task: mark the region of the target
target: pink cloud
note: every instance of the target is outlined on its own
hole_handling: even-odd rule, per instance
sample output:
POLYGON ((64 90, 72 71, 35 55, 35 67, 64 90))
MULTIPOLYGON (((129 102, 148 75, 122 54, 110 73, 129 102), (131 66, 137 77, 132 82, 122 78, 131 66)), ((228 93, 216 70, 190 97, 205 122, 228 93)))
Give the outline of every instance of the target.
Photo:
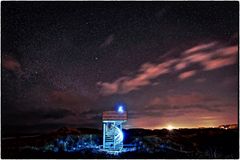
POLYGON ((109 95, 114 93, 118 91, 118 84, 116 83, 112 83, 102 82, 98 82, 97 85, 101 86, 101 90, 102 88, 101 92, 105 95, 109 95))
MULTIPOLYGON (((237 45, 227 46, 224 45, 216 42, 212 42, 208 44, 198 45, 193 47, 183 52, 182 53, 179 61, 175 66, 175 70, 177 71, 182 70, 186 68, 191 64, 198 64, 204 67, 199 69, 202 70, 212 70, 235 64, 237 59, 238 47, 237 45)), ((185 77, 192 76, 191 74, 195 74, 195 72, 190 72, 188 73, 182 73, 179 78, 185 79, 185 77)))
POLYGON ((231 65, 236 63, 236 57, 238 50, 238 45, 230 46, 226 46, 215 41, 212 42, 194 46, 182 52, 178 58, 170 58, 164 62, 157 64, 149 63, 144 63, 139 69, 137 73, 133 76, 124 76, 119 78, 112 82, 98 82, 97 85, 100 86, 100 91, 102 95, 123 94, 128 93, 132 91, 137 90, 144 86, 151 85, 153 80, 165 74, 169 74, 171 72, 177 71, 177 72, 187 68, 188 67, 193 64, 199 64, 199 69, 189 71, 185 71, 179 74, 178 77, 180 80, 184 80, 193 76, 200 70, 206 71, 207 70, 212 70, 231 65))
POLYGON ((203 52, 200 52, 196 53, 192 55, 190 55, 186 57, 182 60, 187 61, 189 62, 187 63, 200 63, 207 60, 211 57, 211 55, 203 52))
POLYGON ((148 75, 141 74, 143 75, 138 75, 137 77, 130 80, 123 81, 121 84, 121 91, 119 92, 123 93, 127 93, 131 91, 139 89, 139 87, 144 86, 149 84, 150 82, 147 76, 148 75))
POLYGON ((197 45, 185 51, 184 54, 187 54, 185 55, 190 54, 191 54, 191 53, 203 50, 208 49, 216 45, 218 43, 216 42, 210 42, 212 43, 204 44, 197 45))
POLYGON ((236 46, 230 46, 228 47, 218 49, 220 50, 215 51, 222 56, 232 56, 236 55, 238 51, 238 47, 236 46))
POLYGON ((22 72, 21 65, 16 59, 10 56, 6 55, 4 56, 3 57, 2 64, 3 68, 4 68, 10 71, 18 72, 22 72))
MULTIPOLYGON (((210 51, 205 52, 201 50, 202 51, 198 51, 194 50, 193 52, 195 53, 191 54, 190 53, 192 52, 188 51, 189 54, 187 55, 183 53, 183 61, 186 62, 186 61, 189 63, 197 63, 203 66, 203 70, 211 70, 221 68, 226 66, 231 65, 236 63, 236 56, 238 52, 238 47, 237 45, 231 46, 224 46, 220 45, 216 46, 214 43, 214 48, 210 48, 210 46, 213 46, 213 43, 208 44, 210 45, 205 44, 205 46, 208 46, 208 48, 210 51)), ((200 46, 195 46, 197 47, 193 47, 193 48, 197 48, 200 46)))
POLYGON ((192 71, 187 71, 182 73, 177 77, 181 80, 183 80, 189 78, 196 74, 196 71, 194 70, 190 70, 192 71))
POLYGON ((211 60, 204 62, 203 61, 204 69, 205 70, 211 70, 221 68, 225 66, 231 65, 235 63, 237 59, 234 57, 231 57, 227 58, 220 58, 211 60))
POLYGON ((104 82, 98 82, 97 85, 101 87, 101 88, 100 92, 104 95, 110 95, 116 93, 124 94, 134 90, 138 90, 141 87, 151 84, 151 80, 161 75, 169 73, 172 65, 178 61, 175 59, 173 59, 159 64, 154 64, 146 63, 141 66, 139 70, 139 73, 137 74, 133 77, 121 77, 112 83, 104 82))
POLYGON ((180 62, 175 66, 175 70, 177 70, 178 71, 183 69, 187 67, 188 65, 188 63, 183 61, 184 62, 180 62))

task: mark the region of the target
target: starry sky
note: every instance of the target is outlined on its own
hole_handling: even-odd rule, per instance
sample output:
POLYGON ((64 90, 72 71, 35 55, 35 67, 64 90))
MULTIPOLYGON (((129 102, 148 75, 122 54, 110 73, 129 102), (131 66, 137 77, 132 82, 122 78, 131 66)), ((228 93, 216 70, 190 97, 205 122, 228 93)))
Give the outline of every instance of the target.
POLYGON ((126 103, 128 114, 128 121, 124 128, 148 128, 152 129, 163 128, 169 125, 177 128, 186 127, 208 127, 239 122, 238 121, 238 2, 1 2, 1 36, 2 40, 1 63, 1 79, 2 83, 1 112, 2 134, 8 134, 22 132, 46 132, 63 126, 76 127, 101 128, 101 112, 109 110, 113 110, 116 103, 126 103))

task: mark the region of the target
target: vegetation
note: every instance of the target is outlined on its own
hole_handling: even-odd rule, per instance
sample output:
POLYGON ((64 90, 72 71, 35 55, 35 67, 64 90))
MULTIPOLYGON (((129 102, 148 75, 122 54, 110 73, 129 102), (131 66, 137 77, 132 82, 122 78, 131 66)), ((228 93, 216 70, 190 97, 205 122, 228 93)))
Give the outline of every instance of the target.
POLYGON ((195 129, 178 129, 169 131, 165 129, 160 130, 156 130, 134 129, 124 130, 125 139, 124 140, 124 144, 129 144, 135 147, 135 151, 122 153, 117 155, 113 155, 100 151, 100 148, 102 144, 102 140, 101 131, 93 129, 75 129, 63 128, 53 133, 31 137, 8 139, 2 139, 2 158, 77 158, 232 158, 237 159, 239 155, 238 144, 239 146, 238 138, 239 140, 238 129, 221 129, 217 128, 195 129))

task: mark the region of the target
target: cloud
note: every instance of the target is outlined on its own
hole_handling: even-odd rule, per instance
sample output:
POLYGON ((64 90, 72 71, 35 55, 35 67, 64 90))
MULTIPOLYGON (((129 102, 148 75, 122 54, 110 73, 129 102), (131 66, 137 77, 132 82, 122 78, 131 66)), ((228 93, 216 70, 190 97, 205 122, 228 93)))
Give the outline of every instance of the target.
POLYGON ((102 117, 102 112, 105 110, 99 107, 97 107, 93 109, 88 109, 80 113, 79 112, 79 116, 84 116, 86 120, 90 121, 94 121, 98 120, 100 121, 102 117))
POLYGON ((179 105, 189 105, 202 103, 207 102, 212 102, 217 100, 213 97, 206 96, 199 93, 193 92, 194 93, 190 93, 183 95, 169 95, 162 97, 156 97, 150 100, 148 104, 149 106, 162 105, 170 105, 174 106, 179 105))
POLYGON ((118 84, 116 83, 112 83, 102 82, 98 82, 97 85, 101 86, 102 92, 104 95, 110 95, 116 93, 118 90, 118 84))
POLYGON ((8 112, 4 114, 4 119, 8 119, 4 121, 4 124, 10 125, 13 124, 19 125, 23 124, 27 125, 28 124, 34 124, 44 122, 44 121, 47 122, 51 119, 52 120, 62 120, 67 117, 71 116, 75 116, 76 114, 70 110, 62 107, 56 107, 55 105, 55 108, 51 107, 44 108, 44 106, 40 107, 37 107, 27 108, 23 110, 20 110, 18 109, 13 112, 8 112))
POLYGON ((43 112, 44 114, 43 113, 43 118, 52 119, 61 119, 68 116, 74 116, 75 114, 75 113, 69 110, 62 108, 58 108, 60 109, 56 109, 48 110, 43 112))
POLYGON ((170 57, 166 60, 160 63, 156 64, 148 62, 141 65, 138 71, 132 76, 124 76, 119 78, 112 82, 98 82, 97 84, 100 88, 100 93, 105 96, 115 94, 123 94, 128 93, 132 91, 140 89, 140 88, 148 85, 152 85, 152 80, 160 77, 165 74, 174 73, 178 74, 178 78, 181 80, 184 80, 195 75, 200 71, 206 71, 218 69, 230 65, 235 64, 237 59, 236 56, 238 52, 238 46, 236 45, 228 46, 215 41, 212 42, 196 45, 185 50, 181 52, 179 57, 170 58, 170 57), (198 69, 186 71, 187 68, 196 63, 199 67, 198 69))
POLYGON ((202 83, 206 81, 206 79, 204 78, 199 78, 194 81, 197 83, 202 83))
POLYGON ((211 60, 204 62, 203 61, 204 69, 205 70, 211 70, 221 68, 225 66, 227 66, 235 63, 236 62, 236 58, 234 57, 230 57, 228 58, 220 58, 211 60))
POLYGON ((48 96, 48 101, 50 104, 66 106, 79 106, 84 107, 82 106, 87 106, 93 102, 91 100, 84 96, 78 95, 70 92, 64 91, 60 91, 54 90, 50 92, 48 96))
POLYGON ((213 112, 218 113, 223 111, 224 110, 229 109, 225 107, 228 106, 232 107, 232 105, 227 102, 221 101, 221 102, 216 98, 212 96, 208 95, 204 95, 199 93, 193 92, 194 93, 190 93, 183 95, 167 95, 160 97, 156 97, 152 99, 151 99, 145 104, 145 108, 143 113, 141 113, 142 111, 135 110, 133 115, 137 115, 142 114, 151 116, 162 117, 168 117, 168 118, 173 116, 175 117, 180 116, 184 116, 182 115, 187 114, 199 112, 213 112))
POLYGON ((204 44, 197 45, 191 48, 186 50, 184 53, 186 55, 196 52, 197 52, 208 49, 217 44, 217 42, 210 42, 212 43, 204 44))
POLYGON ((90 99, 90 98, 80 95, 74 92, 68 91, 53 90, 48 88, 47 89, 40 87, 41 88, 35 87, 34 90, 27 90, 28 94, 24 96, 29 98, 17 98, 17 100, 8 103, 4 105, 5 107, 3 111, 4 112, 3 116, 5 125, 28 125, 46 123, 52 123, 81 124, 87 120, 93 120, 94 114, 89 115, 84 113, 88 108, 97 106, 96 105, 94 97, 90 99))
MULTIPOLYGON (((191 117, 193 113, 197 113, 201 112, 204 116, 206 112, 209 115, 214 115, 222 113, 224 111, 229 111, 229 108, 236 108, 236 105, 235 105, 223 100, 220 100, 216 97, 211 95, 207 95, 202 93, 196 92, 189 92, 191 93, 179 94, 166 94, 160 97, 155 97, 151 99, 144 104, 144 110, 134 110, 129 113, 129 118, 134 119, 148 116, 154 118, 160 119, 164 117, 163 121, 165 118, 169 119, 177 117, 184 117, 184 119, 186 119, 185 115, 189 117, 191 117)), ((196 116, 192 117, 195 118, 196 116)))
POLYGON ((196 46, 188 50, 187 55, 185 54, 186 52, 183 53, 183 58, 181 63, 197 63, 204 67, 203 68, 202 70, 212 70, 217 69, 230 65, 235 64, 237 59, 236 54, 237 56, 238 51, 238 47, 237 45, 229 46, 225 46, 222 44, 215 45, 218 43, 210 43, 208 44, 196 46), (203 50, 198 48, 204 48, 205 50, 206 51, 201 51, 203 50))
POLYGON ((180 63, 176 64, 175 69, 177 71, 181 70, 187 67, 188 65, 188 63, 186 62, 178 62, 180 63))
POLYGON ((7 70, 12 71, 18 73, 22 73, 21 65, 16 59, 11 56, 7 55, 4 55, 2 60, 2 64, 3 68, 5 68, 7 70))
POLYGON ((196 71, 194 70, 190 70, 192 71, 187 71, 180 74, 178 77, 180 80, 183 80, 188 78, 191 77, 196 74, 196 71))
POLYGON ((132 111, 128 111, 128 117, 131 119, 138 119, 142 117, 149 117, 147 116, 156 117, 161 117, 163 116, 163 112, 154 110, 145 110, 144 112, 135 110, 134 111, 130 110, 132 111))
POLYGON ((112 34, 108 36, 102 44, 100 44, 99 48, 100 46, 100 48, 104 48, 108 46, 113 42, 114 38, 114 34, 112 34))
POLYGON ((97 85, 101 87, 101 91, 100 92, 104 95, 110 95, 116 93, 124 94, 134 90, 138 90, 140 87, 145 86, 151 83, 151 80, 161 75, 166 74, 170 72, 170 66, 172 66, 178 60, 173 59, 163 63, 157 64, 153 64, 147 63, 143 64, 139 70, 138 74, 137 74, 133 77, 122 77, 118 79, 112 83, 102 82, 98 82, 97 85))

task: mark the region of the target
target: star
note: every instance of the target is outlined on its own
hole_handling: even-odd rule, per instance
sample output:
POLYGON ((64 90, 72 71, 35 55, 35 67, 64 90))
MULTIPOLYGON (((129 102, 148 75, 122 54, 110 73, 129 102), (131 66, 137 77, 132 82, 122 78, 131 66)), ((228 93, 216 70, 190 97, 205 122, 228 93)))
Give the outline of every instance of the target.
MULTIPOLYGON (((2 9, 2 26, 3 40, 2 59, 2 84, 3 118, 3 125, 24 125, 27 120, 30 125, 40 125, 45 122, 59 126, 58 123, 85 126, 90 121, 89 127, 97 127, 98 122, 93 117, 105 110, 109 110, 114 101, 122 100, 129 104, 129 126, 134 127, 149 128, 164 127, 173 116, 176 121, 169 129, 183 126, 192 127, 199 125, 225 124, 225 120, 232 123, 237 122, 237 113, 236 92, 238 76, 237 66, 238 10, 237 4, 230 9, 230 5, 217 4, 201 5, 196 4, 182 5, 171 5, 167 6, 159 4, 145 4, 146 6, 131 4, 125 6, 97 3, 93 5, 88 3, 74 3, 74 5, 41 5, 37 3, 26 5, 19 3, 5 3, 2 9), (56 110, 61 108, 67 111, 64 115, 60 109, 61 117, 55 116, 56 110), (22 114, 32 117, 28 119, 22 118, 22 114), (89 107, 89 113, 80 114, 89 107), (199 119, 200 110, 205 117, 199 119), (45 114, 53 116, 46 120, 45 114), (51 109, 53 113, 47 114, 51 109)), ((14 132, 19 131, 17 126, 14 132)))

